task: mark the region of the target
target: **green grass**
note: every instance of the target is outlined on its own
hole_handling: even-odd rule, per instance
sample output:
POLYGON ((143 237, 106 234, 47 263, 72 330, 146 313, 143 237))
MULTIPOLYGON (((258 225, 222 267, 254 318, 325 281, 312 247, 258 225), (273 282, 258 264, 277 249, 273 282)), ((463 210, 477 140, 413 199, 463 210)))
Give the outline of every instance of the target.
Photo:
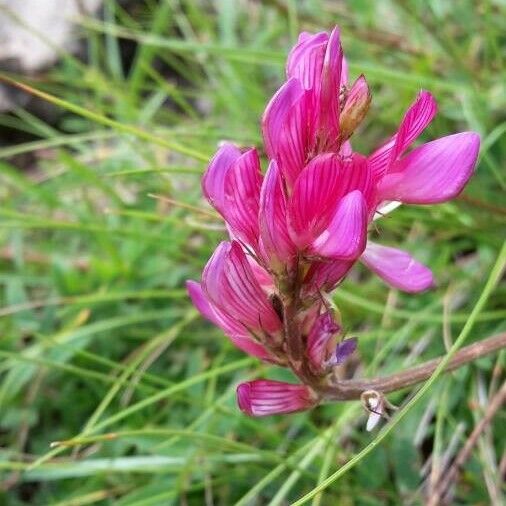
MULTIPOLYGON (((506 13, 495 0, 354 2, 294 1, 245 2, 181 0, 136 2, 133 12, 109 0, 102 20, 81 19, 86 61, 64 53, 57 67, 32 80, 13 74, 3 77, 21 82, 58 111, 58 120, 51 124, 22 108, 0 116, 2 128, 26 133, 26 142, 0 146, 0 504, 13 505, 277 505, 293 504, 337 505, 423 504, 426 479, 460 448, 485 409, 493 385, 503 380, 504 352, 447 375, 435 376, 416 393, 402 392, 389 397, 403 409, 380 432, 365 433, 365 417, 358 403, 337 403, 292 416, 252 419, 241 414, 234 403, 237 382, 258 376, 291 380, 290 374, 240 354, 218 330, 196 315, 182 286, 187 278, 197 279, 214 247, 226 233, 201 196, 200 176, 220 140, 229 139, 243 146, 260 145, 259 119, 266 103, 283 78, 284 57, 300 30, 320 31, 339 23, 353 77, 364 71, 373 91, 373 105, 364 126, 352 141, 365 154, 392 132, 419 88, 427 88, 438 98, 440 113, 423 138, 427 139, 471 128, 482 135, 482 148, 477 173, 459 200, 439 206, 403 207, 379 222, 375 235, 384 243, 404 247, 433 268, 438 284, 432 292, 414 296, 393 292, 359 267, 335 294, 348 333, 359 336, 360 375, 387 374, 444 353, 447 345, 462 346, 506 330, 506 291, 499 278, 504 265, 506 154, 504 36, 506 13), (121 59, 119 39, 138 44, 129 62, 121 59)), ((504 449, 504 414, 499 414, 462 470, 456 492, 460 504, 492 504, 493 484, 499 482, 498 462, 504 449)))

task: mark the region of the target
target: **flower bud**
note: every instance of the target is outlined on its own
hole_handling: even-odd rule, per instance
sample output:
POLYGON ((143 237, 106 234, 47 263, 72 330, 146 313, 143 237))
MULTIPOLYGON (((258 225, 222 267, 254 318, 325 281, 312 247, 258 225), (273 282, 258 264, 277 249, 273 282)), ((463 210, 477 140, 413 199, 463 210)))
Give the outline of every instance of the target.
POLYGON ((362 74, 355 82, 349 91, 347 98, 340 116, 340 140, 343 142, 350 138, 353 133, 363 120, 367 114, 371 101, 371 96, 367 82, 364 76, 362 74))

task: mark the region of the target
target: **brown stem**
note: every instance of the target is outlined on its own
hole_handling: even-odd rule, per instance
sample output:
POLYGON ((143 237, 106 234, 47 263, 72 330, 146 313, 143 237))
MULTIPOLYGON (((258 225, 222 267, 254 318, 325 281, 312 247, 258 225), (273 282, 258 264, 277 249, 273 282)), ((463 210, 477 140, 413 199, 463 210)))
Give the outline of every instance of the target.
MULTIPOLYGON (((421 383, 430 377, 442 359, 441 357, 426 362, 407 370, 388 376, 370 379, 348 380, 336 381, 333 385, 325 387, 322 394, 326 400, 351 400, 360 399, 362 393, 367 390, 374 390, 383 393, 387 393, 403 389, 421 383)), ((445 368, 445 372, 449 372, 477 359, 506 347, 506 333, 502 333, 464 347, 456 353, 445 368)))
POLYGON ((480 435, 485 429, 506 400, 506 381, 491 400, 487 408, 484 416, 475 427, 465 444, 455 459, 451 467, 437 485, 427 504, 429 506, 435 506, 442 504, 442 500, 448 491, 451 484, 464 464, 468 459, 471 454, 472 450, 476 444, 480 435))
POLYGON ((322 379, 314 375, 304 355, 305 347, 301 326, 301 321, 299 317, 302 311, 303 304, 300 293, 306 266, 302 260, 298 258, 297 267, 289 278, 285 282, 285 290, 281 291, 283 310, 283 318, 286 348, 287 355, 290 366, 295 375, 305 384, 313 388, 315 393, 320 391, 319 385, 322 379))

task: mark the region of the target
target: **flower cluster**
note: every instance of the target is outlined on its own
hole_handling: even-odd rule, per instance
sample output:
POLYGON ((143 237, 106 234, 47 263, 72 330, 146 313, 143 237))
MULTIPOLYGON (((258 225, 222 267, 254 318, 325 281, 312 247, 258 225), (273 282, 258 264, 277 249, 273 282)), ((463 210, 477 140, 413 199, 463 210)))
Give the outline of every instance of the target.
POLYGON ((354 339, 340 340, 340 323, 326 296, 340 283, 358 260, 391 286, 412 293, 426 290, 434 284, 430 270, 403 251, 368 241, 367 232, 372 220, 393 203, 416 204, 436 204, 457 196, 473 173, 479 149, 479 136, 471 131, 447 136, 411 149, 412 145, 436 115, 436 102, 429 92, 421 91, 404 116, 396 133, 368 157, 354 151, 349 140, 366 115, 371 99, 368 84, 363 74, 350 85, 337 27, 330 33, 302 34, 289 55, 286 67, 287 79, 267 106, 262 121, 265 150, 269 161, 266 173, 262 174, 259 156, 254 148, 243 151, 231 143, 224 143, 212 159, 202 181, 204 195, 226 222, 230 240, 219 245, 204 269, 201 284, 190 280, 187 285, 192 300, 203 316, 222 329, 239 349, 262 360, 292 369, 301 384, 261 380, 241 384, 237 391, 239 408, 249 415, 260 416, 308 409, 323 400, 334 379, 334 369, 355 350, 354 339))

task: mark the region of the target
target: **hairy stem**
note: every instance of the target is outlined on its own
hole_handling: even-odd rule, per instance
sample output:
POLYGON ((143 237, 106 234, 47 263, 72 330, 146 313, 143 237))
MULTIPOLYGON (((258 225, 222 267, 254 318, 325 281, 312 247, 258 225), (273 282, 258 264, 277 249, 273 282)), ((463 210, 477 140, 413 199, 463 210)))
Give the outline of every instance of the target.
MULTIPOLYGON (((426 362, 407 370, 387 376, 369 379, 347 380, 336 381, 331 385, 324 387, 322 394, 326 400, 353 400, 360 399, 361 394, 367 390, 374 390, 383 393, 387 393, 403 389, 421 383, 430 377, 442 359, 441 357, 426 362)), ((454 355, 446 367, 445 372, 452 371, 477 359, 506 347, 506 333, 502 333, 464 347, 454 355)))

